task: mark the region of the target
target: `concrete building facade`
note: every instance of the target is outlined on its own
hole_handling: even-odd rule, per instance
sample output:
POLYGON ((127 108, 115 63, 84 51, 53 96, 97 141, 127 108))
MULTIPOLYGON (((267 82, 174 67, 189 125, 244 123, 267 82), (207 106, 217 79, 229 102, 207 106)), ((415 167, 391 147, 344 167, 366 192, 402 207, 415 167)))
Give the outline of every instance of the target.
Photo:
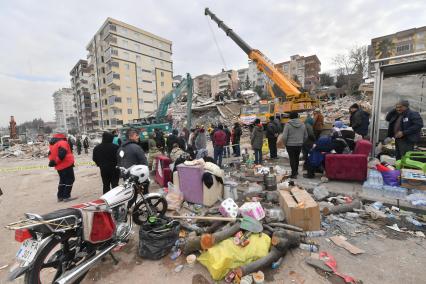
MULTIPOLYGON (((370 60, 369 70, 370 76, 375 66, 371 64, 371 60, 380 59, 426 51, 426 26, 418 28, 414 28, 375 38, 371 39, 371 45, 368 46, 368 52, 370 60)), ((401 58, 399 59, 392 59, 387 63, 396 63, 404 61, 414 61, 426 58, 425 54, 421 55, 401 58)))
POLYGON ((290 78, 294 80, 299 82, 302 87, 308 90, 312 90, 316 88, 319 84, 319 74, 321 70, 321 63, 317 56, 315 55, 308 56, 306 57, 298 55, 294 55, 290 57, 290 61, 286 61, 275 65, 277 69, 290 78))
POLYGON ((265 86, 265 76, 262 72, 257 69, 257 66, 255 62, 251 61, 249 61, 248 66, 248 72, 249 80, 251 81, 252 87, 253 88, 257 86, 264 88, 265 86))
POLYGON ((90 73, 90 69, 88 69, 88 64, 86 60, 79 60, 75 66, 72 69, 70 73, 71 77, 71 85, 73 92, 76 104, 76 109, 77 113, 76 120, 77 127, 81 132, 86 133, 89 131, 93 130, 92 113, 91 96, 89 88, 90 73))
POLYGON ((218 94, 227 90, 234 91, 238 90, 238 76, 237 71, 233 70, 221 70, 223 71, 211 77, 211 91, 212 97, 214 97, 218 94))
POLYGON ((244 89, 244 84, 247 78, 248 78, 249 81, 251 85, 251 82, 249 76, 248 77, 249 69, 247 68, 244 68, 237 70, 238 79, 240 88, 244 89))
POLYGON ((74 122, 77 116, 76 104, 74 94, 72 88, 63 88, 58 90, 52 95, 54 103, 55 117, 57 131, 67 132, 75 126, 74 122))
POLYGON ((108 17, 104 23, 87 46, 88 56, 88 67, 91 71, 90 82, 91 86, 92 116, 93 125, 95 129, 113 129, 126 123, 132 122, 136 119, 146 117, 156 110, 162 97, 172 89, 172 42, 168 40, 143 30, 108 17))
POLYGON ((194 93, 200 95, 204 97, 211 97, 212 93, 211 83, 212 77, 212 76, 207 74, 204 74, 197 76, 193 79, 194 93))

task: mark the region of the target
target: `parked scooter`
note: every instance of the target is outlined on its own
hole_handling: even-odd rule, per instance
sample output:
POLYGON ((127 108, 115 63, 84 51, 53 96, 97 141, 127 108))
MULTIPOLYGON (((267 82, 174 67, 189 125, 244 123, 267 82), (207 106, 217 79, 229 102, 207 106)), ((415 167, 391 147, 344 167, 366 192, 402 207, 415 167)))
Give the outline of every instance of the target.
POLYGON ((62 209, 43 215, 29 213, 25 214, 26 219, 10 224, 5 227, 15 231, 15 240, 22 243, 16 257, 17 261, 9 276, 9 280, 13 280, 25 274, 25 283, 52 283, 59 284, 78 283, 83 279, 92 266, 109 254, 117 264, 118 262, 112 254, 113 249, 128 242, 133 225, 133 221, 138 224, 142 224, 146 222, 155 222, 156 218, 163 217, 167 209, 167 203, 163 195, 156 193, 148 193, 149 183, 149 170, 147 166, 141 165, 135 165, 128 169, 120 168, 124 181, 123 185, 119 185, 102 196, 97 200, 76 205, 70 208, 62 209))

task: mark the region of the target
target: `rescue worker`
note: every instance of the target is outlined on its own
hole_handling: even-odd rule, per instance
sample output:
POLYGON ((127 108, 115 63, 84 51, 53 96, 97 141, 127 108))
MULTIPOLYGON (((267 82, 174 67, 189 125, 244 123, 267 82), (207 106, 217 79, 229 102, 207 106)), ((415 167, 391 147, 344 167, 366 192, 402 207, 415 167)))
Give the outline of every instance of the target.
POLYGON ((59 133, 53 135, 53 138, 49 142, 49 153, 48 157, 49 161, 49 167, 55 167, 58 173, 59 177, 59 183, 58 187, 57 198, 58 202, 66 201, 64 202, 71 201, 71 193, 73 184, 75 180, 74 169, 73 171, 74 163, 74 157, 71 151, 69 144, 65 135, 59 133))

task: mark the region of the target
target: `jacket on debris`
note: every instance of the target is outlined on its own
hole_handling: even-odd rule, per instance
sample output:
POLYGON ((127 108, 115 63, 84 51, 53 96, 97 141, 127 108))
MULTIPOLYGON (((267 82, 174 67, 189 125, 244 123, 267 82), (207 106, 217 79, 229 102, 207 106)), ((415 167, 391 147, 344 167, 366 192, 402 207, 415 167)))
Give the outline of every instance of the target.
POLYGON ((251 143, 252 149, 254 149, 258 150, 262 149, 263 143, 264 134, 263 133, 263 127, 260 125, 256 125, 253 129, 251 135, 251 143))
POLYGON ((355 132, 356 133, 360 135, 365 136, 368 134, 369 120, 369 115, 366 111, 359 109, 358 110, 350 115, 350 125, 355 132))
POLYGON ((120 147, 117 152, 117 165, 126 168, 126 169, 134 165, 148 165, 148 163, 144 152, 140 146, 135 142, 129 140, 124 143, 120 147))
MULTIPOLYGON (((408 108, 404 113, 401 114, 402 116, 400 128, 404 135, 402 138, 412 143, 417 143, 420 139, 420 134, 423 127, 423 120, 419 113, 408 108)), ((395 133, 394 132, 394 127, 399 115, 395 109, 387 114, 386 119, 389 123, 388 133, 388 137, 394 137, 395 133)))
POLYGON ((308 136, 308 134, 305 125, 300 119, 296 118, 292 119, 285 125, 283 133, 283 141, 285 146, 302 146, 303 142, 307 140, 308 136))
POLYGON ((74 157, 72 153, 69 145, 66 138, 64 134, 55 134, 50 142, 48 160, 49 158, 49 166, 54 166, 56 170, 60 171, 61 170, 65 169, 74 165, 74 157))
POLYGON ((119 146, 113 143, 114 136, 111 133, 105 132, 102 137, 102 143, 96 146, 93 151, 93 160, 98 167, 103 168, 115 168, 117 164, 117 151, 119 148, 119 146))

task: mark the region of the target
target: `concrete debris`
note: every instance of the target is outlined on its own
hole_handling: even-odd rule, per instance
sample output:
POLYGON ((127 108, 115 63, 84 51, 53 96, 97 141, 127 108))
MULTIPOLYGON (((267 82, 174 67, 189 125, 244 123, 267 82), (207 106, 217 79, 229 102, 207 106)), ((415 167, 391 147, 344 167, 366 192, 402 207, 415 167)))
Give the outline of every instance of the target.
POLYGON ((39 142, 38 143, 28 144, 17 144, 4 150, 0 152, 0 158, 16 157, 28 159, 43 158, 47 157, 48 155, 48 144, 47 144, 39 142))
POLYGON ((346 96, 346 97, 333 100, 322 103, 322 110, 326 123, 333 123, 337 119, 339 119, 347 125, 349 125, 349 118, 350 116, 349 109, 352 104, 356 103, 364 110, 369 113, 371 113, 372 105, 371 98, 366 96, 360 96, 359 98, 352 96, 346 96))

